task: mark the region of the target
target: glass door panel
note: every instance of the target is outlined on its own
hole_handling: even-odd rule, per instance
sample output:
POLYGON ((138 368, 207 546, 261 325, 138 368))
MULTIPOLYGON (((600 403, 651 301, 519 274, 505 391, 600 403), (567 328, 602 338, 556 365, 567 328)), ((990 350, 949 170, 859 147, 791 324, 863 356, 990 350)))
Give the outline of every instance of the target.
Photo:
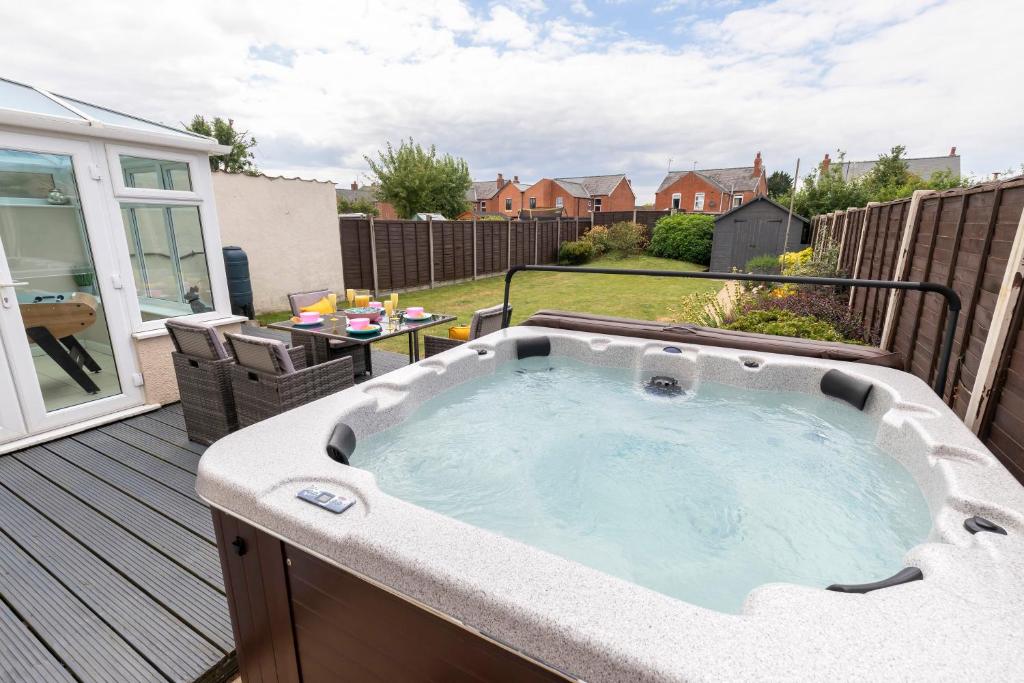
MULTIPOLYGON (((20 330, 29 343, 32 374, 22 367, 21 377, 33 375, 47 413, 114 396, 122 393, 102 298, 98 289, 95 264, 71 156, 4 149, 0 148, 0 237, 13 287, 5 289, 4 316, 10 316, 13 303, 20 314, 20 330)), ((9 359, 15 366, 24 359, 9 359)))

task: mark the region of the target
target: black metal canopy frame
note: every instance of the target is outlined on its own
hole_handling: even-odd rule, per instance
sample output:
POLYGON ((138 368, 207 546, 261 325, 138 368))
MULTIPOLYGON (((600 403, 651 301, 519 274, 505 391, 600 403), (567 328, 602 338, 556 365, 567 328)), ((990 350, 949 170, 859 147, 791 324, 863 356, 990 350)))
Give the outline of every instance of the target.
POLYGON ((565 272, 593 274, 663 277, 736 281, 766 282, 805 285, 845 286, 929 292, 941 294, 946 300, 948 310, 940 353, 940 360, 933 388, 941 398, 944 391, 954 338, 962 301, 953 289, 944 285, 929 282, 890 281, 863 279, 785 276, 781 275, 680 271, 618 269, 610 268, 594 268, 542 265, 516 265, 508 270, 505 277, 503 329, 510 324, 508 308, 511 284, 514 275, 521 271, 565 272))

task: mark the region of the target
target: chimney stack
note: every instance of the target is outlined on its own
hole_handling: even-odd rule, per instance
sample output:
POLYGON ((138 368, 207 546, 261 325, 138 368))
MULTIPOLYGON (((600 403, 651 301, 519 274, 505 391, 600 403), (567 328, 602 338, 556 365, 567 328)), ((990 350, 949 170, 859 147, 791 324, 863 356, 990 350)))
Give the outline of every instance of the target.
POLYGON ((502 188, 504 184, 503 174, 498 172, 497 177, 497 181, 496 179, 498 189, 502 188))
POLYGON ((358 190, 358 183, 355 181, 353 181, 350 186, 351 188, 351 190, 358 190))
POLYGON ((515 184, 519 184, 519 179, 518 175, 514 175, 513 180, 512 182, 515 184))
POLYGON ((762 171, 762 160, 761 153, 759 150, 756 154, 753 167, 753 177, 757 178, 761 175, 762 171))
POLYGON ((828 153, 826 153, 822 162, 821 167, 821 171, 822 175, 827 174, 829 171, 831 159, 828 153))
POLYGON ((956 156, 956 152, 957 148, 956 146, 952 146, 950 150, 949 156, 952 156, 950 157, 956 156))

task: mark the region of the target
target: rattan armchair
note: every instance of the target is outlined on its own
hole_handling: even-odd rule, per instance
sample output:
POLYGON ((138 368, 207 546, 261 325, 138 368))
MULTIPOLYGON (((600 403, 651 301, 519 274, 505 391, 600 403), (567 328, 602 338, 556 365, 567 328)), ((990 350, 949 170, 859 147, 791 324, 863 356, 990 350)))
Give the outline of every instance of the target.
MULTIPOLYGON (((490 333, 501 329, 504 306, 500 304, 495 306, 479 310, 473 314, 470 324, 469 340, 473 340, 490 333)), ((460 340, 434 336, 423 335, 424 343, 425 357, 429 357, 458 346, 467 342, 460 340)), ((512 307, 510 306, 507 312, 511 315, 512 307)))
MULTIPOLYGON (((346 343, 342 340, 330 338, 304 330, 295 329, 291 331, 292 346, 302 346, 306 351, 306 364, 309 366, 343 357, 351 357, 354 374, 363 374, 371 371, 369 357, 370 350, 368 345, 346 343)), ((329 290, 324 289, 289 294, 288 298, 292 314, 298 316, 302 308, 314 304, 329 295, 329 290)))
POLYGON ((351 357, 344 357, 307 367, 305 347, 286 348, 283 342, 239 334, 227 334, 226 338, 234 353, 237 362, 231 367, 232 389, 240 427, 244 427, 334 393, 354 385, 351 357))
POLYGON ((172 319, 165 322, 174 350, 171 354, 187 433, 190 440, 207 446, 238 428, 238 422, 231 384, 230 369, 235 360, 226 350, 215 329, 209 326, 172 319))

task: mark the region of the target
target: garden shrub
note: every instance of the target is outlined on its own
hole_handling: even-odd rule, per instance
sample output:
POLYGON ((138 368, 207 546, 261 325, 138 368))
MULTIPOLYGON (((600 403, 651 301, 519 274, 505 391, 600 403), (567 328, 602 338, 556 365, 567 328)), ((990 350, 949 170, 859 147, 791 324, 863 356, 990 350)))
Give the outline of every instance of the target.
POLYGON ((607 253, 616 258, 621 258, 637 256, 643 252, 647 245, 647 232, 644 226, 628 221, 624 221, 613 224, 607 230, 607 253))
POLYGON ((749 259, 745 265, 745 272, 755 274, 781 274, 781 266, 778 258, 767 254, 766 254, 749 259))
POLYGON ((831 324, 808 315, 801 315, 785 310, 756 310, 737 317, 735 321, 724 326, 725 329, 782 336, 837 342, 846 341, 831 324))
POLYGON ((559 264, 564 265, 582 265, 590 261, 594 255, 594 248, 590 241, 584 240, 563 242, 559 248, 558 259, 559 264))
POLYGON ((709 215, 680 213, 663 217, 657 221, 649 251, 656 256, 681 260, 708 266, 710 261, 714 228, 714 218, 709 215))
POLYGON ((609 248, 608 239, 609 241, 609 229, 603 226, 594 226, 584 235, 584 239, 592 245, 595 258, 601 256, 607 252, 609 248))
POLYGON ((505 222, 508 220, 504 216, 492 214, 488 214, 486 215, 478 216, 476 221, 500 221, 505 222))
POLYGON ((745 314, 755 310, 770 311, 786 311, 799 316, 810 316, 827 323, 846 341, 862 343, 870 340, 866 337, 863 323, 857 315, 850 311, 843 299, 838 297, 827 291, 798 291, 789 296, 778 297, 774 296, 762 296, 745 300, 739 304, 740 313, 745 314))
POLYGON ((787 252, 778 257, 782 267, 782 273, 786 275, 793 275, 792 270, 796 267, 804 265, 812 259, 813 255, 813 251, 812 247, 808 247, 798 252, 787 252))

